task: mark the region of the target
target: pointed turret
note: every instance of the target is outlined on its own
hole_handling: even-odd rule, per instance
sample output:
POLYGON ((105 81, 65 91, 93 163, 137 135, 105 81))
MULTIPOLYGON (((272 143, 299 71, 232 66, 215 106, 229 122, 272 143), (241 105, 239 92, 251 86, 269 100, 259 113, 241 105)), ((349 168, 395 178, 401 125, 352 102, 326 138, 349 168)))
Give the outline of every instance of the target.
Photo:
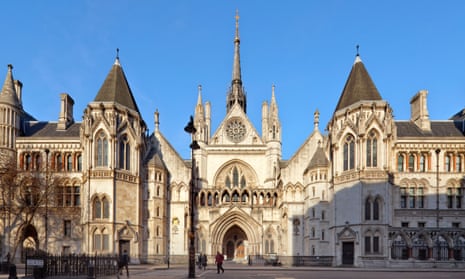
POLYGON ((198 87, 198 98, 194 116, 194 122, 196 129, 197 127, 196 140, 203 142, 206 142, 208 138, 207 134, 206 123, 205 110, 204 106, 202 102, 202 87, 200 84, 198 87))
POLYGON ((119 61, 119 56, 117 55, 115 62, 112 67, 103 84, 94 100, 96 102, 113 102, 127 107, 135 111, 140 114, 139 110, 137 106, 133 95, 128 83, 125 75, 119 61))
POLYGON ((19 101, 15 86, 15 81, 14 81, 12 72, 13 66, 9 63, 7 73, 2 89, 0 93, 0 102, 6 104, 19 108, 21 107, 20 101, 19 101))
POLYGON ((337 105, 335 111, 337 111, 356 103, 360 101, 378 100, 382 100, 382 99, 377 89, 367 71, 361 59, 357 49, 357 53, 356 58, 342 93, 337 105))
POLYGON ((234 43, 234 54, 233 69, 231 86, 227 98, 227 112, 229 112, 233 105, 237 103, 241 106, 244 112, 246 112, 246 97, 245 91, 242 85, 241 73, 240 58, 240 49, 239 26, 239 18, 238 11, 236 11, 236 27, 234 43))
POLYGON ((14 81, 12 72, 13 66, 9 63, 7 74, 2 88, 0 94, 0 110, 4 115, 8 115, 8 117, 0 117, 0 125, 1 129, 0 138, 0 149, 10 152, 13 156, 16 138, 19 134, 20 126, 20 118, 22 110, 22 106, 17 93, 21 91, 21 83, 14 81), (18 88, 18 91, 15 89, 18 88))
POLYGON ((269 111, 269 122, 270 128, 269 126, 270 131, 269 140, 276 140, 280 141, 281 139, 281 128, 278 111, 278 108, 275 95, 275 86, 273 83, 272 88, 272 94, 269 111))

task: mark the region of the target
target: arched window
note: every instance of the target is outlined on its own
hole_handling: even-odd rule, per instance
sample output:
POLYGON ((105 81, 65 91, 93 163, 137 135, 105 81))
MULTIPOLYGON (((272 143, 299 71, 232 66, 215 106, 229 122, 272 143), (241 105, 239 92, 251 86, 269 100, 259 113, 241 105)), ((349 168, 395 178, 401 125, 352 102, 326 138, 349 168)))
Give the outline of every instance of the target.
POLYGON ((130 170, 130 146, 129 141, 127 135, 123 135, 120 139, 119 146, 119 166, 121 169, 130 170))
POLYGON ((239 176, 237 168, 235 167, 233 170, 233 186, 235 187, 239 186, 239 176))
POLYGON ((248 193, 242 193, 241 200, 242 203, 246 203, 248 200, 248 193))
POLYGON ((244 188, 248 185, 247 184, 245 176, 240 168, 239 168, 235 166, 230 171, 226 177, 225 180, 225 185, 227 188, 236 187, 244 188))
POLYGON ((27 170, 31 170, 32 164, 32 160, 30 154, 26 154, 24 158, 24 169, 27 170))
POLYGON ((95 219, 99 219, 103 218, 104 219, 108 219, 110 214, 109 212, 110 210, 110 204, 107 198, 101 198, 103 199, 97 198, 95 198, 93 204, 93 214, 95 219))
POLYGON ((367 198, 365 202, 365 220, 371 220, 371 202, 370 198, 367 198))
POLYGON ((213 205, 212 194, 209 192, 207 196, 207 198, 208 206, 212 206, 213 205))
POLYGON ((76 157, 76 170, 78 171, 82 171, 82 155, 80 154, 79 153, 76 157))
POLYGON ((377 142, 376 133, 372 130, 369 134, 366 144, 367 151, 366 156, 366 163, 367 167, 377 167, 377 142))
POLYGON ((452 166, 451 162, 452 156, 451 154, 447 154, 445 157, 445 165, 444 167, 446 172, 451 172, 452 170, 452 166))
POLYGON ((107 166, 108 166, 108 141, 104 132, 102 130, 98 135, 96 142, 97 142, 97 159, 96 166, 100 167, 107 166))
POLYGON ((66 171, 70 172, 71 171, 73 170, 72 162, 72 158, 71 154, 67 154, 66 157, 66 171))
POLYGON ((397 168, 398 172, 403 172, 404 170, 404 155, 400 153, 399 152, 397 159, 397 168))
POLYGON ((200 206, 205 206, 205 193, 201 193, 200 196, 200 206))
POLYGON ((461 155, 457 155, 456 158, 456 162, 455 171, 457 172, 461 172, 462 170, 462 159, 461 155))
POLYGON ((343 169, 344 171, 354 169, 355 161, 355 141, 353 136, 352 135, 348 135, 345 140, 345 142, 343 148, 343 169))
POLYGON ((40 154, 35 154, 34 157, 34 169, 36 170, 40 170, 41 166, 42 168, 41 163, 41 158, 40 154))
POLYGON ((420 156, 420 160, 419 171, 424 172, 426 171, 426 158, 425 154, 421 154, 420 156))
POLYGON ((62 171, 63 169, 63 159, 60 153, 58 153, 55 158, 56 162, 56 170, 58 171, 62 171))
POLYGON ((376 198, 373 203, 373 220, 379 220, 380 216, 380 199, 378 198, 376 198))
POLYGON ((110 210, 110 206, 109 202, 105 197, 102 201, 103 205, 103 218, 108 219, 110 214, 109 212, 110 210))
POLYGON ((230 202, 230 197, 229 193, 225 192, 222 197, 222 202, 230 202))
POLYGON ((415 170, 415 156, 414 154, 410 154, 409 156, 408 163, 408 168, 409 172, 414 172, 415 170))
POLYGON ((94 218, 98 219, 102 217, 101 213, 102 213, 101 201, 99 199, 95 199, 94 204, 94 218))
POLYGON ((239 202, 239 194, 235 191, 234 190, 232 197, 232 201, 235 202, 239 202))

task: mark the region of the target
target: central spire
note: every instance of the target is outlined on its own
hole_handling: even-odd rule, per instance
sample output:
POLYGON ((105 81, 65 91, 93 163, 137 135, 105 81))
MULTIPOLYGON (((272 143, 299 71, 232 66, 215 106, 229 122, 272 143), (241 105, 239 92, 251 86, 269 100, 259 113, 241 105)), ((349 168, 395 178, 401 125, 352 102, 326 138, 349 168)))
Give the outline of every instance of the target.
POLYGON ((233 69, 231 86, 227 98, 227 111, 228 113, 235 103, 239 104, 246 113, 246 101, 245 92, 242 85, 241 73, 240 60, 240 49, 239 26, 239 15, 238 10, 236 10, 235 23, 236 21, 235 29, 234 48, 234 52, 233 69))

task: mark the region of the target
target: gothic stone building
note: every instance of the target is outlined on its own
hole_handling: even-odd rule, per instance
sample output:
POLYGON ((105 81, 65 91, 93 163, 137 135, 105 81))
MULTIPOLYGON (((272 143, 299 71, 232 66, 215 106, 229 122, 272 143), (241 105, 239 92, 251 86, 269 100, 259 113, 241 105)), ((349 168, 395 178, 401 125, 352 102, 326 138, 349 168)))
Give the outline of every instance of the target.
POLYGON ((395 120, 390 105, 382 98, 358 54, 324 133, 320 131, 318 110, 314 114, 314 130, 289 159, 282 159, 282 127, 273 85, 269 102, 264 102, 261 108, 261 130, 257 129, 247 116, 247 97, 241 78, 238 19, 236 19, 232 80, 226 99, 226 113, 217 128, 212 130, 210 102, 203 102, 200 86, 192 121, 196 129, 193 138, 199 146, 188 159, 182 158, 163 135, 159 123, 159 113, 155 113, 154 132, 149 134, 118 57, 93 100, 89 102, 80 122, 75 121, 73 114, 74 100, 67 94, 61 94, 58 122, 38 121, 22 107, 22 84, 13 78, 13 68, 9 65, 0 96, 0 145, 2 152, 16 159, 17 167, 23 172, 38 172, 41 176, 59 175, 55 193, 57 198, 38 209, 37 216, 28 223, 22 213, 2 218, 2 254, 10 253, 17 262, 27 250, 45 250, 51 253, 88 253, 117 254, 127 248, 133 262, 161 262, 167 258, 179 263, 187 261, 190 231, 190 192, 195 191, 194 223, 196 252, 212 255, 221 250, 228 259, 240 262, 276 253, 284 264, 311 264, 350 265, 359 267, 428 265, 465 266, 465 203, 464 199, 465 153, 465 109, 446 120, 429 120, 426 91, 419 91, 411 100, 411 117, 407 120, 395 120))

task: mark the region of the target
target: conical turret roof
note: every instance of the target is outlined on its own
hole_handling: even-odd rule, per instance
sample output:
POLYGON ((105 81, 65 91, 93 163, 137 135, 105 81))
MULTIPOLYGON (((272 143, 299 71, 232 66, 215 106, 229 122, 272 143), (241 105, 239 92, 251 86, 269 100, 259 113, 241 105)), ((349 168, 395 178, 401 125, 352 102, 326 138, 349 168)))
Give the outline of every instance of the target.
POLYGON ((20 102, 16 93, 13 76, 12 72, 13 66, 9 63, 7 73, 2 89, 0 93, 0 102, 8 104, 17 107, 21 107, 20 102))
POLYGON ((117 56, 116 60, 94 100, 96 102, 113 102, 127 107, 140 113, 131 90, 119 61, 119 59, 117 56))
POLYGON ((363 63, 358 53, 339 100, 335 111, 337 111, 356 103, 360 101, 373 100, 382 100, 382 99, 377 89, 363 63))

